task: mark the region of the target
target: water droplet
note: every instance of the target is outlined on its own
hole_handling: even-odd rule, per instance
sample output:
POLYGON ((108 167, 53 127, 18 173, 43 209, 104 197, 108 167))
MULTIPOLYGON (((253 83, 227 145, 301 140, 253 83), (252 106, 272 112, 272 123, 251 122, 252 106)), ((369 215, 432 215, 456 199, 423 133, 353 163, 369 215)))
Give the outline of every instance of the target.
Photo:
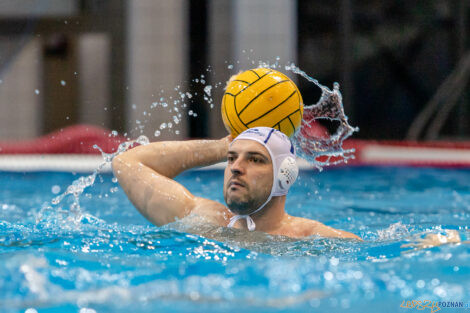
POLYGON ((211 85, 207 85, 206 87, 205 85, 204 92, 210 97, 211 95, 212 86, 211 85))
POLYGON ((164 129, 168 126, 167 125, 166 123, 161 123, 160 127, 158 128, 163 129, 164 129))
POLYGON ((186 92, 186 96, 190 99, 192 98, 192 94, 191 94, 188 92, 186 92))
POLYGON ((226 67, 229 69, 233 69, 233 64, 232 66, 231 64, 226 67))
POLYGON ((117 187, 112 187, 114 188, 110 188, 109 192, 110 190, 110 193, 114 193, 117 192, 119 188, 117 187))
POLYGON ((34 89, 36 90, 34 91, 36 95, 39 95, 40 91, 38 89, 34 89))
POLYGON ((63 87, 64 86, 66 85, 66 81, 62 80, 61 79, 60 83, 63 87))
POLYGON ((192 116, 193 115, 193 111, 191 110, 189 110, 188 113, 188 115, 192 116))
POLYGON ((56 185, 52 186, 51 190, 53 194, 58 194, 61 190, 60 186, 56 185))
POLYGON ((132 106, 131 106, 134 111, 137 107, 136 104, 132 104, 132 106))
POLYGON ((154 133, 154 134, 155 137, 159 137, 161 134, 162 133, 158 130, 157 129, 154 133))
POLYGON ((146 136, 142 135, 138 137, 136 141, 138 143, 142 145, 145 145, 149 144, 149 140, 146 136))
POLYGON ((180 134, 180 131, 179 130, 175 130, 175 134, 178 135, 180 134))

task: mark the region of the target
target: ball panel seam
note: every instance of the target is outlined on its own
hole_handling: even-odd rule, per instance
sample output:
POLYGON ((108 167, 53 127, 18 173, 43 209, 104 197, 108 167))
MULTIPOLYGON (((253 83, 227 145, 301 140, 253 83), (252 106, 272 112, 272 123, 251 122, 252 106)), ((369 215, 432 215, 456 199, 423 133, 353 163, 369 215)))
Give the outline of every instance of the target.
POLYGON ((246 83, 244 84, 250 85, 250 83, 244 80, 236 79, 231 81, 234 82, 239 82, 246 83))
POLYGON ((257 79, 247 86, 246 86, 236 94, 233 96, 237 96, 248 88, 253 85, 257 82, 261 80, 263 78, 271 73, 272 72, 268 72, 262 76, 257 79))
POLYGON ((248 125, 256 121, 270 113, 276 109, 290 99, 297 91, 294 91, 285 99, 280 103, 266 112, 254 119, 246 123, 248 125))
POLYGON ((264 93, 270 89, 284 82, 288 82, 287 80, 283 80, 283 81, 278 82, 270 86, 264 90, 258 93, 254 98, 249 101, 246 105, 239 113, 239 115, 242 114, 245 109, 255 100, 264 93))
POLYGON ((296 110, 288 115, 284 118, 277 123, 280 123, 291 116, 292 115, 301 110, 299 109, 296 110))
POLYGON ((257 76, 259 77, 257 78, 261 78, 259 74, 255 71, 253 70, 249 70, 252 72, 257 76))

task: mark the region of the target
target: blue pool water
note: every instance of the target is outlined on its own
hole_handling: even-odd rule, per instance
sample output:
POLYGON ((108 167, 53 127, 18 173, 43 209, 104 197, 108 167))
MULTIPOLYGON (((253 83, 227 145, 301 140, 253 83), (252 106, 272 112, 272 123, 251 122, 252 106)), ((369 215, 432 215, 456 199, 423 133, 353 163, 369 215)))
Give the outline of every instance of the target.
MULTIPOLYGON (((0 307, 0 312, 265 312, 415 312, 418 308, 399 308, 403 301, 421 300, 462 302, 466 306, 470 301, 470 244, 449 244, 431 248, 415 250, 401 246, 429 233, 444 233, 444 229, 457 230, 464 241, 469 239, 470 195, 470 170, 400 168, 346 167, 325 170, 301 172, 300 178, 287 198, 287 210, 291 214, 315 219, 333 227, 350 231, 362 237, 364 242, 318 238, 299 240, 238 231, 201 224, 190 226, 184 220, 162 227, 152 226, 137 212, 109 174, 99 175, 94 184, 80 196, 80 207, 73 207, 73 197, 65 198, 60 204, 50 206, 51 201, 81 175, 68 173, 0 173, 0 307)), ((195 194, 223 201, 221 188, 223 179, 222 171, 193 171, 176 178, 195 194)), ((445 308, 441 306, 441 312, 469 312, 463 308, 445 308)))

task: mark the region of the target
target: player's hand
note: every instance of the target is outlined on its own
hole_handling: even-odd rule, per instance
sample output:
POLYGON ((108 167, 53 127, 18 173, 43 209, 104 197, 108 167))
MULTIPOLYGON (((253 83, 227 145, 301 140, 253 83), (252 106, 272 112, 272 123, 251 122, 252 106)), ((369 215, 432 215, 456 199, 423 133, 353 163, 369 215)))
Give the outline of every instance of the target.
POLYGON ((230 134, 225 137, 221 139, 224 140, 228 143, 226 144, 230 144, 233 140, 234 139, 231 134, 230 134))
POLYGON ((424 249, 442 245, 452 243, 460 243, 461 239, 458 231, 454 230, 446 230, 446 235, 438 234, 428 234, 423 238, 416 238, 414 242, 407 244, 402 245, 401 248, 405 248, 424 249))

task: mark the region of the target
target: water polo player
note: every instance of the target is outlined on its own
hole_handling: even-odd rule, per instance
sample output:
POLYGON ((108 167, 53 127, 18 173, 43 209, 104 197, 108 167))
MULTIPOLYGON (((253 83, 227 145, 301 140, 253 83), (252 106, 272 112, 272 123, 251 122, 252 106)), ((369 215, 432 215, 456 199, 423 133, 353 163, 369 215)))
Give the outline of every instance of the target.
POLYGON ((230 136, 217 140, 198 140, 157 142, 134 148, 114 158, 113 163, 113 170, 126 194, 139 211, 150 221, 156 225, 163 225, 193 214, 204 217, 207 222, 222 226, 228 226, 242 229, 262 231, 270 234, 281 235, 297 238, 313 235, 359 239, 355 234, 334 229, 316 221, 288 215, 285 211, 286 194, 298 174, 293 148, 287 136, 273 128, 259 127, 246 130, 232 141, 230 136), (195 167, 205 166, 226 160, 229 161, 225 170, 223 191, 227 206, 215 201, 195 196, 172 178, 185 170, 195 167))
POLYGON ((216 225, 262 231, 270 234, 283 235, 296 238, 314 235, 359 239, 356 235, 326 226, 319 222, 303 218, 290 216, 285 211, 286 195, 297 177, 298 169, 296 164, 294 147, 288 137, 293 135, 301 124, 303 111, 302 97, 294 82, 285 75, 272 69, 257 68, 234 75, 228 82, 222 102, 222 119, 231 135, 219 140, 203 140, 160 142, 134 148, 114 158, 113 163, 113 170, 121 185, 131 201, 146 218, 156 225, 163 225, 185 217, 191 214, 204 217, 207 221, 216 225), (213 164, 224 160, 228 161, 224 176, 223 192, 227 207, 213 200, 197 197, 171 178, 190 168, 213 164))

